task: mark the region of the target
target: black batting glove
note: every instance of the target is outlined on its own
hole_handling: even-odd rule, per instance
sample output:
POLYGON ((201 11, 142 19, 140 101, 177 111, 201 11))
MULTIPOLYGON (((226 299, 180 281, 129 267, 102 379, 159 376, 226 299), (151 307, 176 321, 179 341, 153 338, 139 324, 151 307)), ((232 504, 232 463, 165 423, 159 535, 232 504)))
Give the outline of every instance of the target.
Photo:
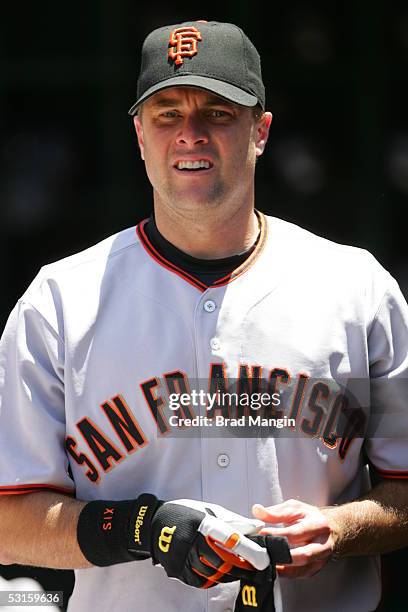
POLYGON ((168 576, 177 578, 187 584, 199 588, 208 588, 220 583, 252 578, 256 574, 267 581, 272 570, 267 550, 255 540, 246 536, 255 533, 265 526, 263 522, 256 519, 244 517, 217 505, 193 500, 159 501, 154 495, 144 494, 133 500, 115 502, 95 501, 86 505, 80 514, 77 532, 79 545, 85 557, 94 565, 105 566, 131 561, 152 558, 154 564, 162 565, 168 576))

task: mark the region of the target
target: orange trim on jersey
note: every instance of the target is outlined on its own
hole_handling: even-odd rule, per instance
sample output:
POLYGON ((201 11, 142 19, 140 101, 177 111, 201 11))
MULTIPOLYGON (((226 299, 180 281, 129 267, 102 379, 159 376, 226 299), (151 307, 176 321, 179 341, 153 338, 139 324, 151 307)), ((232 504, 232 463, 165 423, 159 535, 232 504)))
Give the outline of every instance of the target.
POLYGON ((219 279, 212 284, 211 287, 218 287, 223 286, 235 280, 247 271, 255 262, 259 257, 264 248, 267 241, 268 233, 268 228, 266 220, 263 214, 258 211, 254 211, 258 219, 260 230, 259 242, 254 251, 242 264, 231 273, 222 278, 219 279))
POLYGON ((377 474, 383 478, 392 479, 408 479, 408 471, 385 470, 380 469, 376 467, 376 466, 372 464, 377 474))
POLYGON ((70 489, 49 484, 26 484, 24 485, 4 486, 0 486, 0 495, 8 495, 23 494, 35 492, 38 492, 42 490, 47 490, 56 491, 70 495, 75 495, 75 489, 70 489))
POLYGON ((136 227, 136 231, 142 245, 150 256, 159 264, 185 280, 202 292, 206 291, 207 288, 223 286, 236 279, 249 269, 253 265, 260 255, 263 250, 267 240, 268 230, 266 219, 261 212, 255 211, 260 227, 260 236, 259 241, 253 253, 237 268, 227 275, 219 279, 210 285, 207 285, 188 272, 177 266, 168 260, 156 250, 149 240, 144 228, 149 219, 142 220, 136 227))
POLYGON ((149 255, 159 264, 182 278, 198 289, 203 292, 207 289, 207 285, 206 285, 187 272, 178 267, 160 254, 150 242, 144 229, 144 228, 149 219, 145 219, 136 227, 136 231, 143 246, 149 255))

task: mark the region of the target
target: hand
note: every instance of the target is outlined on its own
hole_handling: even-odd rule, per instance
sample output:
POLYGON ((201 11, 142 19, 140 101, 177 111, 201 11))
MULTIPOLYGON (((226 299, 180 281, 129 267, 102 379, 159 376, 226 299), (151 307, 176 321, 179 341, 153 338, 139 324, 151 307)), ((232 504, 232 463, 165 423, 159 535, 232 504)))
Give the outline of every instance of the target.
POLYGON ((255 570, 266 570, 265 577, 271 571, 269 555, 266 548, 245 536, 257 533, 265 524, 261 521, 243 517, 217 505, 193 500, 177 500, 163 503, 155 513, 151 522, 151 554, 154 562, 162 565, 169 577, 175 577, 189 585, 199 588, 209 588, 219 583, 252 578, 260 573, 255 570))
POLYGON ((320 571, 332 556, 337 539, 335 527, 324 510, 297 500, 289 500, 279 504, 266 508, 256 503, 253 508, 254 517, 269 523, 283 525, 278 527, 268 527, 262 530, 262 533, 286 537, 291 548, 292 565, 276 565, 277 573, 281 576, 287 578, 309 577, 320 571))
POLYGON ((192 500, 161 501, 151 494, 141 494, 137 499, 117 501, 98 500, 90 502, 84 506, 78 518, 77 533, 78 544, 85 558, 94 565, 102 567, 127 562, 152 558, 154 564, 161 564, 169 577, 175 577, 189 585, 201 588, 210 588, 218 583, 251 578, 268 579, 272 571, 268 550, 256 541, 255 534, 266 525, 262 521, 241 516, 215 504, 192 500))

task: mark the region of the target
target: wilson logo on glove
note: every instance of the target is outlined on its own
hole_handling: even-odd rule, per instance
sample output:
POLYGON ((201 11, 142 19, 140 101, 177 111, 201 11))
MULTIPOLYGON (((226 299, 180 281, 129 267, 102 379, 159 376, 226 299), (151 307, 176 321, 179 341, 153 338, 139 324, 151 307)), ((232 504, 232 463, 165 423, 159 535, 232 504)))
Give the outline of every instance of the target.
POLYGON ((143 526, 144 518, 145 515, 148 509, 148 506, 141 506, 140 510, 137 517, 135 524, 134 535, 134 540, 136 544, 141 544, 140 531, 141 527, 143 526))
POLYGON ((245 585, 241 591, 242 601, 245 606, 254 607, 258 607, 257 601, 256 598, 256 587, 254 586, 245 585))
POLYGON ((167 553, 169 550, 173 535, 176 529, 176 525, 171 528, 166 526, 162 528, 159 539, 159 547, 162 552, 167 553))

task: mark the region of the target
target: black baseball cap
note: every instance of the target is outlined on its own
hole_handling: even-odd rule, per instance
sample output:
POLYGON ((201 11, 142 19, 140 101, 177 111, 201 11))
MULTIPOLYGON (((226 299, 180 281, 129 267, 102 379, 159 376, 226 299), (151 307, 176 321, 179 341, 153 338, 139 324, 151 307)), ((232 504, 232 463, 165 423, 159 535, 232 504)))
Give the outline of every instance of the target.
POLYGON ((145 39, 142 49, 141 68, 137 86, 137 100, 129 111, 130 116, 137 114, 139 106, 151 96, 162 89, 177 86, 190 86, 205 89, 239 105, 253 107, 258 104, 265 109, 265 89, 262 81, 260 57, 254 45, 239 27, 233 24, 210 21, 189 21, 184 23, 165 26, 152 31, 145 39))

